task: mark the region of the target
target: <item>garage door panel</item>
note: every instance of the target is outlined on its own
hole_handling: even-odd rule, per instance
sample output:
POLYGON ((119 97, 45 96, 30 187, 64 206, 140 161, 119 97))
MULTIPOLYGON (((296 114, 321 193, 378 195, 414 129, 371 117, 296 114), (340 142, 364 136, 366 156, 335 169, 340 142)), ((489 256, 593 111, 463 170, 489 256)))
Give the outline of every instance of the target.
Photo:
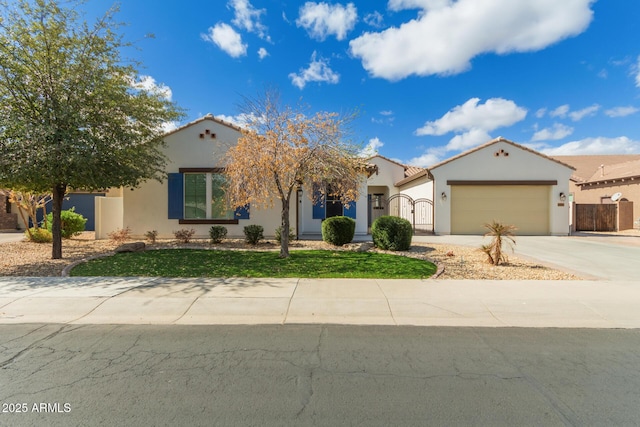
POLYGON ((494 220, 506 224, 515 225, 518 229, 517 234, 549 234, 549 198, 550 186, 526 185, 503 186, 497 185, 480 185, 476 186, 454 185, 452 189, 451 206, 451 233, 456 234, 483 234, 487 231, 483 225, 494 220))

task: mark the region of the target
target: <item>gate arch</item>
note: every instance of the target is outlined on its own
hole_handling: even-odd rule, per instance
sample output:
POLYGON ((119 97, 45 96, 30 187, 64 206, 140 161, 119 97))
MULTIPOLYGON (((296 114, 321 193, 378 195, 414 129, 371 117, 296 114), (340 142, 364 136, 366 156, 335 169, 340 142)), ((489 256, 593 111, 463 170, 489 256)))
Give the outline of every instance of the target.
POLYGON ((400 193, 392 196, 387 199, 387 215, 396 216, 408 220, 412 225, 415 233, 421 232, 434 233, 434 219, 433 201, 425 198, 421 198, 416 200, 405 194, 400 193))

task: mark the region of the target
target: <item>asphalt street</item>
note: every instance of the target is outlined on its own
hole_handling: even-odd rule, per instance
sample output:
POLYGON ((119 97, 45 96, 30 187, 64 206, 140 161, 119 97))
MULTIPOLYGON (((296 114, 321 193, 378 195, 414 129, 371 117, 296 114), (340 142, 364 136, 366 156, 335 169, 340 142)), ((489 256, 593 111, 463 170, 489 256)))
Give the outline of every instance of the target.
POLYGON ((264 426, 301 425, 339 426, 344 425, 386 426, 395 425, 580 426, 638 425, 640 421, 640 330, 621 330, 494 328, 440 328, 377 326, 301 325, 225 326, 0 325, 0 425, 16 426, 179 425, 199 426, 220 425, 264 426))

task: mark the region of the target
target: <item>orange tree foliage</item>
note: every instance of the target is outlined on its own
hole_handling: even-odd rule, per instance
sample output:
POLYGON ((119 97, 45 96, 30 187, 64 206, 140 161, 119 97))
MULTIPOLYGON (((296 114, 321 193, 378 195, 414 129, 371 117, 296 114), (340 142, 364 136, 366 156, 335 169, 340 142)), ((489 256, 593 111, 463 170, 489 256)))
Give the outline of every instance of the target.
POLYGON ((281 257, 288 257, 289 229, 289 214, 291 198, 298 188, 303 188, 315 203, 323 196, 330 195, 337 197, 347 205, 357 199, 359 186, 362 182, 362 160, 357 157, 358 147, 349 140, 348 126, 354 118, 354 114, 345 116, 329 112, 319 112, 313 115, 307 115, 300 109, 280 105, 278 95, 268 91, 264 96, 256 100, 246 100, 244 111, 247 123, 237 144, 227 152, 226 171, 229 186, 227 196, 231 205, 237 207, 250 204, 252 209, 271 208, 279 200, 281 204, 281 257))

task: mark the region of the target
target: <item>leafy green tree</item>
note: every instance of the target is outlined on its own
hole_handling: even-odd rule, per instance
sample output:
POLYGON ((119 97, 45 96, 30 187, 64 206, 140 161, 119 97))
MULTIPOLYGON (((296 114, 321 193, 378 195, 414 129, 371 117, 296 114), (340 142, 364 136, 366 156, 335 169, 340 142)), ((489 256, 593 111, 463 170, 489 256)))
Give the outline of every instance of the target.
POLYGON ((117 186, 135 187, 147 179, 162 179, 166 159, 162 153, 163 124, 177 120, 183 115, 181 111, 163 92, 145 87, 138 72, 139 63, 121 58, 121 50, 131 46, 116 32, 121 25, 114 21, 115 7, 91 25, 78 13, 84 1, 30 0, 0 1, 0 188, 26 188, 33 192, 53 193, 52 258, 62 258, 60 214, 64 195, 69 188, 93 190, 117 186))

